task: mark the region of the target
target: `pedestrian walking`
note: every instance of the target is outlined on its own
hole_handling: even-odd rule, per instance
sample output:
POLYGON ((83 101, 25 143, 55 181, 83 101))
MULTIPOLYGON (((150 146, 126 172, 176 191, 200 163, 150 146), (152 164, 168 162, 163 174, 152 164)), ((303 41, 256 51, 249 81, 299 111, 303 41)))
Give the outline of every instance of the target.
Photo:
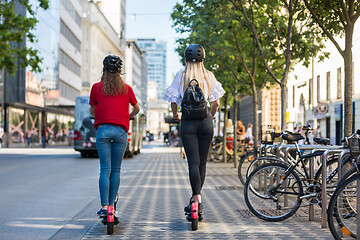
POLYGON ((250 145, 254 144, 254 137, 252 131, 253 126, 250 122, 247 127, 246 134, 246 138, 245 142, 249 144, 250 145))
POLYGON ((42 126, 41 133, 42 148, 46 148, 46 146, 48 139, 47 141, 48 137, 48 132, 46 128, 46 126, 42 126))
POLYGON ((318 123, 317 127, 313 132, 313 136, 316 138, 322 138, 321 129, 319 124, 318 123))
POLYGON ((200 44, 192 44, 186 48, 185 53, 186 66, 184 70, 177 73, 170 87, 166 89, 164 100, 170 102, 174 120, 181 121, 180 130, 180 134, 188 162, 189 170, 189 177, 192 191, 192 195, 189 206, 185 207, 185 211, 189 212, 191 204, 194 202, 198 205, 199 213, 199 219, 203 218, 201 191, 205 180, 206 165, 209 147, 213 137, 213 124, 212 120, 220 104, 220 99, 225 92, 222 87, 221 83, 217 81, 213 73, 205 68, 203 62, 205 55, 205 50, 200 44), (190 112, 184 110, 184 105, 180 106, 183 100, 187 98, 183 99, 185 92, 189 89, 189 85, 194 83, 193 78, 199 83, 194 88, 199 87, 202 91, 207 102, 206 107, 207 113, 204 118, 192 119, 190 112), (178 106, 182 107, 182 117, 178 112, 178 106), (209 103, 212 103, 210 110, 209 103))
POLYGON ((233 124, 232 119, 228 118, 230 119, 227 119, 226 124, 226 129, 225 129, 227 137, 229 138, 233 138, 234 134, 234 128, 233 124))
POLYGON ((236 128, 237 136, 237 140, 241 142, 243 144, 244 141, 246 137, 246 132, 245 127, 240 119, 239 121, 238 119, 237 124, 237 130, 236 128))
POLYGON ((32 132, 31 130, 28 130, 26 134, 27 146, 28 147, 29 147, 31 142, 32 132))
POLYGON ((100 216, 106 216, 108 207, 114 205, 120 182, 120 170, 122 161, 128 142, 129 119, 132 118, 139 112, 140 108, 131 87, 125 83, 121 77, 122 61, 119 56, 111 55, 107 55, 103 61, 103 71, 100 82, 94 84, 91 89, 89 105, 91 105, 90 110, 91 115, 96 118, 94 125, 97 130, 96 140, 96 144, 100 162, 99 192, 100 192, 101 207, 97 213, 100 216), (129 115, 129 103, 133 108, 129 115))

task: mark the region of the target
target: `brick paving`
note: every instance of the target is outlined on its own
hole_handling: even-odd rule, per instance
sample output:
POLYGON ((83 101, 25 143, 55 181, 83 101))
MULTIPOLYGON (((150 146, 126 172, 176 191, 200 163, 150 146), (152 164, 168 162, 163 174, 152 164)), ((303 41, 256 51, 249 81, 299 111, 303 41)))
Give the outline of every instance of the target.
MULTIPOLYGON (((200 222, 198 231, 191 231, 191 223, 186 220, 183 210, 184 206, 188 203, 191 192, 188 177, 187 161, 180 158, 179 149, 157 145, 150 148, 145 148, 141 154, 128 161, 133 161, 135 167, 122 172, 122 178, 127 179, 121 183, 119 194, 120 198, 118 208, 120 214, 119 223, 114 230, 114 235, 106 235, 106 228, 99 218, 82 238, 87 240, 94 239, 194 239, 300 239, 333 239, 328 229, 321 229, 320 215, 316 215, 316 221, 310 222, 302 210, 295 216, 282 222, 273 223, 260 220, 254 216, 248 211, 243 198, 243 187, 237 177, 237 169, 233 168, 233 164, 216 163, 208 162, 206 180, 202 191, 204 208, 204 221, 200 222)), ((308 208, 303 207, 304 211, 308 208)))

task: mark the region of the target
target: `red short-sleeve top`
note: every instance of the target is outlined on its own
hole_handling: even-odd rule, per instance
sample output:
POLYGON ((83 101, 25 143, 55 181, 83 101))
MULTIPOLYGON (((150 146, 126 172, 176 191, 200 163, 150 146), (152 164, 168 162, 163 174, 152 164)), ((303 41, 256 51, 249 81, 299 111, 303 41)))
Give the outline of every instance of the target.
POLYGON ((89 105, 96 106, 95 111, 95 121, 94 125, 96 130, 100 124, 106 123, 122 127, 128 133, 129 125, 129 103, 133 106, 137 104, 137 100, 133 91, 131 87, 125 84, 126 89, 126 93, 123 95, 119 94, 116 96, 105 96, 103 90, 103 81, 94 84, 91 89, 89 105))

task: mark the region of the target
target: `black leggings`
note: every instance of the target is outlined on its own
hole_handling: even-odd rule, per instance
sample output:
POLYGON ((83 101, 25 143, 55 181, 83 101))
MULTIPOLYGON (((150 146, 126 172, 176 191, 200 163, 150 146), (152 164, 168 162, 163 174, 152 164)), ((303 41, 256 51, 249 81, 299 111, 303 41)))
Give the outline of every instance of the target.
POLYGON ((210 144, 212 140, 213 136, 213 125, 212 118, 209 113, 209 116, 203 119, 197 120, 181 119, 180 133, 182 142, 184 147, 188 162, 189 170, 189 177, 193 195, 197 195, 201 193, 201 190, 205 180, 206 168, 206 163, 208 155, 210 144))

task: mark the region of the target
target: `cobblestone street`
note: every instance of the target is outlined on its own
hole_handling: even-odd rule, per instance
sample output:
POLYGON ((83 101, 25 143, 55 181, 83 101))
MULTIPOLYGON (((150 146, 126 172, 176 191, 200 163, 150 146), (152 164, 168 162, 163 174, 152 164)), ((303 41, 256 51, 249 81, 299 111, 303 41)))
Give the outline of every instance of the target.
MULTIPOLYGON (((82 239, 185 239, 309 239, 332 239, 329 229, 322 229, 319 217, 313 222, 309 222, 304 210, 308 207, 303 207, 296 215, 283 222, 272 223, 263 221, 255 217, 248 211, 243 199, 243 188, 237 177, 237 171, 232 164, 216 163, 208 162, 207 175, 203 191, 204 214, 205 218, 199 225, 199 230, 195 232, 191 230, 191 223, 186 220, 183 209, 189 200, 191 194, 189 186, 186 160, 180 158, 179 149, 153 145, 144 149, 141 154, 127 161, 132 161, 135 167, 123 172, 118 207, 120 215, 120 222, 115 228, 113 236, 106 235, 106 226, 94 218, 94 223, 82 239)), ((61 230, 53 239, 60 239, 61 230)))

